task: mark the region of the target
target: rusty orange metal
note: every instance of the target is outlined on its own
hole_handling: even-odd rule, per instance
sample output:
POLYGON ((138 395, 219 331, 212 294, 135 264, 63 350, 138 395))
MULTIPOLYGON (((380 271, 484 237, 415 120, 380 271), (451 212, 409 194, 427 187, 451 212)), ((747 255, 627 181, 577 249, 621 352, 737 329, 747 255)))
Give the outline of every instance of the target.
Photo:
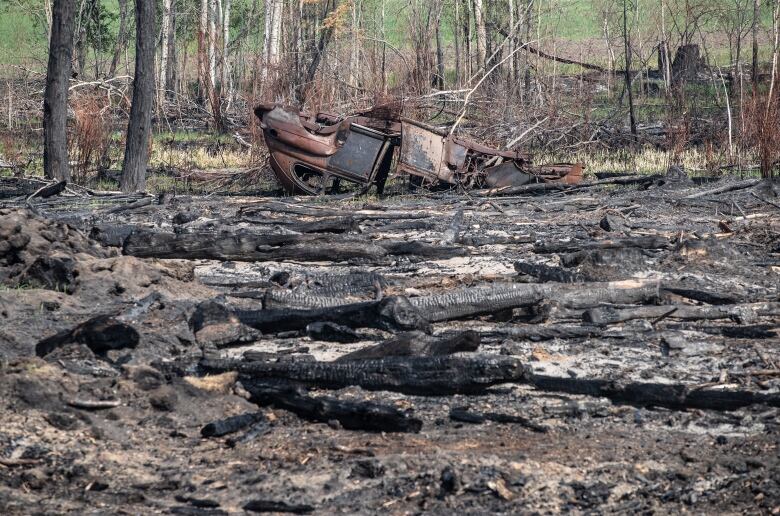
POLYGON ((277 104, 262 104, 254 110, 260 120, 265 142, 270 152, 270 163, 277 178, 287 193, 315 195, 337 191, 346 183, 356 185, 361 193, 375 185, 380 194, 395 162, 395 174, 406 174, 418 178, 417 183, 430 184, 461 185, 467 188, 498 188, 537 182, 578 183, 582 177, 583 164, 561 164, 534 166, 527 154, 516 151, 501 151, 443 132, 436 128, 410 119, 393 120, 388 117, 362 115, 342 118, 328 113, 308 113, 277 104))

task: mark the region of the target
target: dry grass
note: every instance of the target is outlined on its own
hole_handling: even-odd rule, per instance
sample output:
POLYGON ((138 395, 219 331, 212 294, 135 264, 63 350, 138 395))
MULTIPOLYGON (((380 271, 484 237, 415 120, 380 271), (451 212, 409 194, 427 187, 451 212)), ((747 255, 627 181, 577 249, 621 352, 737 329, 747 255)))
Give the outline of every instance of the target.
POLYGON ((200 377, 189 376, 184 378, 184 381, 195 387, 208 392, 217 393, 228 393, 238 378, 238 373, 234 371, 215 375, 200 377))

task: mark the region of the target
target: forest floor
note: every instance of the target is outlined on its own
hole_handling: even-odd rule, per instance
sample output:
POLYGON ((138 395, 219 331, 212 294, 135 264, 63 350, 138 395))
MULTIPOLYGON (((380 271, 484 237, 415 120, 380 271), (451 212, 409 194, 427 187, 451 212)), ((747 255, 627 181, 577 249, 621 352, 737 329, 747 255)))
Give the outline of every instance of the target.
MULTIPOLYGON (((780 513, 780 297, 780 189, 777 184, 727 178, 701 185, 670 176, 634 186, 601 185, 540 196, 493 197, 434 193, 366 199, 197 196, 90 195, 80 190, 44 199, 27 197, 38 188, 10 178, 0 180, 0 504, 5 514, 82 513, 238 514, 263 510, 316 514, 417 513, 619 512, 780 513), (460 393, 435 393, 416 388, 377 388, 372 379, 347 371, 347 380, 321 382, 305 374, 296 377, 300 396, 322 402, 314 412, 258 403, 246 364, 290 377, 368 346, 399 339, 426 343, 464 337, 475 347, 444 358, 454 364, 521 363, 525 374, 492 382, 487 370, 460 393), (326 320, 344 303, 377 303, 376 299, 408 299, 431 324, 428 333, 409 333, 369 320, 347 321, 328 332, 297 324, 296 317, 326 320), (357 421, 325 412, 334 399, 350 407, 380 404, 399 421, 419 420, 421 426, 406 432, 380 431, 368 417, 357 421), (203 437, 204 425, 240 414, 254 414, 252 425, 222 437, 203 437), (228 372, 207 374, 204 363, 228 358, 228 372), (264 315, 277 314, 282 327, 258 327, 264 315), (451 293, 432 308, 424 299, 451 293), (463 292, 482 301, 460 303, 463 292), (535 292, 530 301, 513 293, 535 292)), ((415 357, 402 357, 360 363, 414 364, 415 357)), ((373 378, 406 375, 387 364, 373 378)))

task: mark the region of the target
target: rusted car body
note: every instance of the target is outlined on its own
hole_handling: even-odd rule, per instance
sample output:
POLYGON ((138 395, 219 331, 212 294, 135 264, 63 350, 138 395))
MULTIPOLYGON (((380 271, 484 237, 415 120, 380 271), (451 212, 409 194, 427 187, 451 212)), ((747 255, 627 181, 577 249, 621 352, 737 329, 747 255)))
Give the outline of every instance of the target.
POLYGON ((393 120, 388 117, 359 115, 342 118, 328 113, 307 113, 277 104, 262 104, 255 109, 256 116, 260 119, 265 141, 270 153, 270 163, 277 178, 288 193, 315 195, 338 190, 343 182, 356 184, 360 191, 367 191, 373 184, 381 194, 392 169, 398 173, 411 175, 417 184, 437 184, 462 185, 467 188, 498 188, 536 182, 553 182, 576 183, 582 179, 582 164, 565 164, 533 166, 528 155, 515 151, 500 151, 442 132, 435 128, 409 119, 393 120))

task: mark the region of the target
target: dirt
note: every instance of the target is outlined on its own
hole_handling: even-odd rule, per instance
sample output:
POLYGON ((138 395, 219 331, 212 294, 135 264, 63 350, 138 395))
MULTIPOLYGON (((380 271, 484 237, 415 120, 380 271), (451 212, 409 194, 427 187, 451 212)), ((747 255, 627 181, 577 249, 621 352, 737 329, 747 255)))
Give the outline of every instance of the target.
MULTIPOLYGON (((404 255, 377 262, 252 262, 138 259, 88 237, 95 227, 131 226, 169 232, 237 230, 281 234, 314 217, 267 211, 262 222, 247 222, 238 210, 281 201, 277 198, 180 197, 133 210, 108 214, 108 209, 137 199, 102 200, 69 196, 38 202, 33 213, 17 200, 0 200, 0 289, 0 506, 5 514, 80 513, 243 514, 249 501, 277 502, 276 509, 327 514, 614 512, 780 513, 780 430, 777 406, 754 405, 731 411, 667 408, 614 403, 605 398, 546 392, 521 384, 499 385, 486 394, 427 397, 349 388, 333 391, 314 389, 310 394, 382 402, 412 412, 424 422, 420 433, 377 433, 345 430, 336 422, 313 424, 286 411, 252 404, 234 374, 204 377, 170 366, 209 355, 240 357, 252 351, 283 360, 330 360, 392 336, 383 330, 357 329, 362 341, 348 344, 318 341, 297 333, 262 335, 227 318, 217 327, 199 328, 192 318, 204 301, 228 308, 261 309, 260 295, 269 287, 319 292, 338 276, 370 271, 382 275, 381 295, 418 295, 503 282, 537 281, 514 270, 516 260, 559 267, 569 253, 534 253, 535 245, 578 239, 577 243, 653 235, 668 238, 669 246, 657 249, 626 248, 589 252, 578 265, 564 269, 596 281, 639 279, 716 293, 741 303, 778 301, 780 279, 780 226, 770 189, 749 189, 691 199, 685 197, 711 187, 661 181, 647 188, 613 187, 539 197, 488 198, 442 193, 369 200, 280 199, 291 206, 350 211, 359 221, 360 237, 371 241, 405 240, 466 249, 466 255, 443 259, 404 255), (44 356, 36 356, 36 345, 45 338, 81 325, 99 315, 137 331, 139 341, 105 350, 71 339, 44 356), (270 422, 270 431, 254 439, 234 444, 237 434, 216 438, 201 437, 201 427, 221 418, 260 411, 270 422), (467 406, 472 411, 521 415, 548 430, 544 433, 513 423, 468 424, 450 419, 450 409, 467 406), (423 223, 369 217, 365 214, 424 213, 423 223), (461 209, 464 224, 452 226, 461 209)), ((517 356, 536 372, 561 376, 737 388, 770 394, 780 390, 780 321, 775 317, 697 321, 639 319, 607 326, 595 337, 542 340, 510 337, 510 329, 583 326, 582 313, 550 300, 544 307, 434 324, 434 334, 472 328, 483 336, 479 353, 517 356), (757 327, 758 337, 728 336, 747 327, 757 327)), ((350 300, 371 300, 378 292, 356 282, 350 300)), ((705 304, 677 296, 661 302, 705 304)))

